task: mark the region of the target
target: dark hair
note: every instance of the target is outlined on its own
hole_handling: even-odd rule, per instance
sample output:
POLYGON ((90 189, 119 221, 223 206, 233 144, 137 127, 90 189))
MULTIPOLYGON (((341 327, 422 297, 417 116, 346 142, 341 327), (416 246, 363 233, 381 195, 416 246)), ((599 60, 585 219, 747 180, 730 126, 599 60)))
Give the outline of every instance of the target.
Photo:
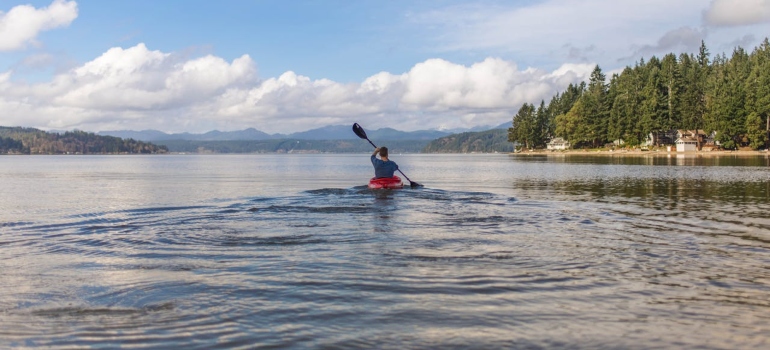
POLYGON ((379 153, 381 157, 388 157, 388 148, 386 147, 381 147, 379 153))

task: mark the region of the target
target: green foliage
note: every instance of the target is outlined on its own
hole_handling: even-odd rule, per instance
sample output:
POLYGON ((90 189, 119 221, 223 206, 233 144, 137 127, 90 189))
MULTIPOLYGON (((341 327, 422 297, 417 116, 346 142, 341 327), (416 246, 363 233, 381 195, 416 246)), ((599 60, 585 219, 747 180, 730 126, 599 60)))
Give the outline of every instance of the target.
POLYGON ((8 137, 0 137, 0 154, 25 154, 29 153, 28 148, 25 148, 22 142, 8 137))
POLYGON ((765 129, 766 125, 764 120, 760 117, 758 113, 753 112, 746 118, 746 128, 747 132, 746 137, 749 139, 751 148, 756 150, 766 145, 767 141, 767 133, 765 129))
POLYGON ((0 127, 0 154, 124 154, 140 154, 163 153, 167 152, 166 147, 160 147, 150 143, 141 142, 130 139, 124 139, 108 136, 100 136, 93 133, 76 130, 62 134, 50 133, 32 128, 10 127, 0 127))
POLYGON ((514 116, 512 126, 508 131, 508 142, 517 142, 521 144, 526 148, 532 148, 538 138, 536 135, 540 134, 542 131, 538 126, 534 105, 528 104, 525 103, 520 109, 518 113, 514 116))
MULTIPOLYGON (((548 105, 535 110, 534 105, 524 104, 515 117, 508 139, 521 142, 529 148, 541 148, 552 137, 562 137, 570 141, 574 147, 586 146, 598 147, 606 143, 621 140, 632 146, 645 142, 650 133, 680 129, 703 130, 707 133, 716 132, 718 141, 726 148, 735 148, 751 143, 753 147, 761 147, 759 123, 770 118, 770 40, 766 39, 750 54, 738 46, 729 58, 722 54, 712 58, 703 41, 697 54, 667 54, 661 60, 653 56, 646 62, 643 58, 633 67, 627 67, 619 74, 612 75, 608 85, 600 67, 595 67, 588 84, 571 85, 562 93, 556 95, 548 105), (540 123, 541 109, 548 122, 540 123), (750 123, 747 117, 756 112, 750 123)), ((765 142, 769 131, 765 125, 765 142)))
POLYGON ((577 101, 567 113, 557 116, 556 121, 557 126, 556 129, 556 135, 560 135, 570 142, 574 147, 578 144, 586 140, 585 129, 586 122, 584 120, 584 116, 587 110, 584 105, 582 99, 577 101))
POLYGON ((514 152, 513 144, 508 141, 509 133, 506 129, 494 129, 481 132, 468 132, 446 136, 432 141, 422 150, 427 153, 477 153, 514 152))

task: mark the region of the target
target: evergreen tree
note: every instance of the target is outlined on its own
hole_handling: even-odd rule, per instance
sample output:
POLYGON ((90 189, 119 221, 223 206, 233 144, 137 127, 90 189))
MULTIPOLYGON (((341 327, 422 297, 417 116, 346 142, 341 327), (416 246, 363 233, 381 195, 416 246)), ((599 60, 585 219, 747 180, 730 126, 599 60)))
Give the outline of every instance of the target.
MULTIPOLYGON (((595 147, 606 141, 623 140, 630 145, 638 145, 651 132, 676 129, 699 130, 717 133, 717 140, 727 149, 750 143, 755 148, 770 142, 770 40, 766 39, 749 55, 740 47, 736 48, 729 60, 724 54, 716 55, 713 60, 703 40, 697 54, 666 54, 662 60, 652 56, 647 62, 643 58, 632 68, 627 66, 621 74, 613 75, 608 85, 600 68, 596 65, 588 84, 572 85, 552 98, 547 107, 541 102, 540 108, 529 105, 519 121, 520 125, 541 130, 544 139, 555 136, 565 137, 576 147, 589 145, 595 147)), ((531 134, 518 136, 536 143, 537 137, 531 134)))
POLYGON ((768 140, 767 135, 765 122, 756 112, 752 112, 747 118, 745 127, 747 132, 746 136, 750 142, 749 144, 751 148, 756 150, 765 146, 768 140))
MULTIPOLYGON (((770 41, 766 37, 761 44, 752 53, 750 58, 751 70, 749 77, 746 81, 746 104, 747 112, 752 113, 756 113, 759 119, 764 122, 765 138, 766 142, 770 142, 770 122, 767 121, 770 119, 770 41)), ((749 125, 747 120, 747 126, 749 125)))
POLYGON ((665 102, 665 115, 661 123, 661 130, 669 130, 674 129, 681 124, 680 106, 680 95, 684 89, 682 79, 680 66, 675 55, 671 53, 666 55, 661 62, 661 78, 664 90, 665 102))
POLYGON ((643 98, 641 118, 639 128, 641 132, 645 136, 652 132, 662 130, 668 115, 667 109, 668 105, 665 89, 662 83, 661 67, 661 63, 656 57, 652 57, 648 63, 644 70, 646 74, 644 87, 642 91, 642 98, 643 98))
POLYGON ((581 98, 585 109, 582 116, 583 120, 583 137, 595 147, 602 145, 607 138, 607 128, 609 113, 607 98, 607 89, 606 78, 598 64, 594 69, 591 75, 587 91, 581 98))
POLYGON ((517 114, 513 118, 512 126, 509 130, 508 135, 509 142, 517 142, 521 144, 526 148, 531 149, 534 145, 535 132, 534 131, 536 123, 535 109, 534 105, 525 103, 519 110, 517 114))
POLYGON ((532 141, 535 148, 544 148, 549 138, 549 132, 548 130, 550 117, 548 108, 545 106, 545 102, 541 99, 541 103, 536 112, 535 117, 535 122, 533 126, 532 135, 532 141))
POLYGON ((588 127, 587 116, 594 111, 585 106, 584 99, 580 98, 566 114, 561 115, 556 118, 557 125, 556 130, 557 135, 560 135, 566 139, 571 143, 573 148, 584 147, 587 145, 591 144, 591 129, 588 127))

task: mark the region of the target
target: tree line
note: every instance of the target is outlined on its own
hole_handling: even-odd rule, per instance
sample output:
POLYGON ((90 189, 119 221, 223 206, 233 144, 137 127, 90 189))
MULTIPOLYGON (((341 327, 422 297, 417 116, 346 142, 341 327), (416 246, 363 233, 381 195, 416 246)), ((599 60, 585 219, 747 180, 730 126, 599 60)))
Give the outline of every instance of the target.
POLYGON ((429 153, 482 153, 505 152, 514 152, 514 145, 507 141, 507 131, 504 129, 493 129, 480 132, 467 132, 445 136, 432 141, 425 146, 422 152, 429 153))
POLYGON ((729 58, 723 53, 712 58, 703 41, 697 54, 667 54, 661 59, 654 56, 647 61, 642 59, 632 67, 628 66, 619 74, 613 74, 609 81, 597 64, 587 83, 572 84, 552 98, 547 105, 543 99, 538 106, 525 103, 513 118, 512 127, 508 129, 508 139, 530 149, 544 148, 549 140, 559 136, 570 142, 573 148, 597 148, 611 142, 623 143, 632 147, 644 143, 650 133, 679 129, 704 131, 709 134, 716 131, 716 139, 724 149, 732 149, 747 145, 755 149, 767 147, 770 125, 768 119, 770 112, 770 41, 766 39, 750 53, 737 46, 729 58))
MULTIPOLYGON (((374 148, 368 143, 359 139, 351 140, 309 140, 287 139, 277 139, 273 140, 247 140, 207 141, 185 140, 165 140, 156 142, 165 146, 172 152, 195 153, 316 153, 360 153, 371 152, 374 148)), ((429 140, 381 140, 377 143, 388 147, 392 153, 420 153, 429 140)))
POLYGON ((0 127, 0 154, 152 154, 169 152, 166 146, 160 146, 131 139, 122 139, 117 137, 97 135, 93 133, 78 130, 66 132, 62 134, 46 132, 38 129, 17 127, 0 127))

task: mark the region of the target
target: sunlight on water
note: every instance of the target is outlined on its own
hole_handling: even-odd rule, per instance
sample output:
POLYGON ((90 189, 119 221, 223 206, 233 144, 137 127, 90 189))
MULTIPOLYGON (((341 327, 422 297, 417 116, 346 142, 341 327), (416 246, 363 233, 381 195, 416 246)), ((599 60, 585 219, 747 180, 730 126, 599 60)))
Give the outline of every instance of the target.
POLYGON ((0 204, 0 348, 151 347, 208 348, 297 347, 380 348, 767 348, 770 334, 770 169, 761 156, 755 160, 690 160, 530 157, 499 155, 410 155, 395 159, 409 177, 427 186, 418 190, 370 191, 364 185, 372 170, 366 155, 252 155, 248 156, 0 157, 0 189, 7 200, 0 204))

